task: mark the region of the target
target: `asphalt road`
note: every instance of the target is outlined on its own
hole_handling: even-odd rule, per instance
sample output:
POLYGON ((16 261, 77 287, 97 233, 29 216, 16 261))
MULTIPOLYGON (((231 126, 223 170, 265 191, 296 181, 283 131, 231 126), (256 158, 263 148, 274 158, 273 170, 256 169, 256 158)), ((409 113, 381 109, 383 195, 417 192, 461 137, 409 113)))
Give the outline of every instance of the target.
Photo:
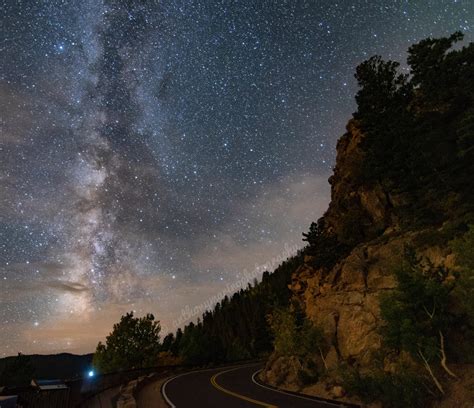
POLYGON ((179 375, 166 381, 162 388, 163 397, 171 407, 183 408, 190 407, 209 408, 213 407, 226 408, 247 408, 263 407, 272 408, 277 407, 300 408, 334 408, 342 405, 318 401, 310 398, 297 396, 268 388, 256 382, 254 376, 261 368, 261 364, 253 364, 243 366, 195 371, 179 375))

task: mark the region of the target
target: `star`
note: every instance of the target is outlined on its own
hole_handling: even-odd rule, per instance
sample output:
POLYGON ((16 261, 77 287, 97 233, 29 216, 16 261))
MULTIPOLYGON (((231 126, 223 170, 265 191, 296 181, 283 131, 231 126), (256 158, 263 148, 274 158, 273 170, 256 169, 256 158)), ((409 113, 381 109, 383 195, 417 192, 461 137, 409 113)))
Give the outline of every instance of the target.
POLYGON ((231 5, 220 1, 210 8, 208 2, 122 2, 117 0, 72 2, 53 0, 46 2, 5 2, 1 97, 3 118, 0 176, 2 222, 0 238, 0 321, 5 322, 0 341, 9 355, 22 350, 29 353, 90 352, 109 333, 118 316, 133 309, 156 314, 166 332, 186 306, 200 305, 241 279, 243 272, 279 257, 287 245, 295 250, 302 247, 301 233, 325 211, 331 194, 327 180, 334 164, 336 143, 355 108, 355 66, 375 53, 404 62, 406 45, 430 36, 445 36, 461 28, 472 42, 472 9, 467 1, 401 2, 309 2, 305 5, 278 0, 270 7, 248 0, 231 5), (42 336, 32 345, 30 331, 40 327, 42 336))

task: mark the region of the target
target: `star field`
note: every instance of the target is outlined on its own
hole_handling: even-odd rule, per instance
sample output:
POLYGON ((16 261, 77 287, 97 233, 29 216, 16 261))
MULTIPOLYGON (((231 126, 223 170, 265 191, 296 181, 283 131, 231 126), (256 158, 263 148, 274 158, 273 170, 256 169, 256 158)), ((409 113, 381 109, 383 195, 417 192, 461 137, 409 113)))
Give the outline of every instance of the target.
POLYGON ((0 151, 0 355, 40 352, 91 352, 123 313, 132 310, 155 313, 165 330, 174 330, 185 318, 199 317, 182 312, 203 304, 251 276, 258 277, 263 271, 260 266, 302 246, 301 233, 324 212, 329 200, 328 177, 335 160, 335 144, 354 108, 355 66, 374 54, 404 62, 407 46, 428 36, 444 36, 460 29, 471 42, 474 6, 470 0, 446 1, 224 1, 23 1, 4 0, 0 97, 2 116, 0 151))

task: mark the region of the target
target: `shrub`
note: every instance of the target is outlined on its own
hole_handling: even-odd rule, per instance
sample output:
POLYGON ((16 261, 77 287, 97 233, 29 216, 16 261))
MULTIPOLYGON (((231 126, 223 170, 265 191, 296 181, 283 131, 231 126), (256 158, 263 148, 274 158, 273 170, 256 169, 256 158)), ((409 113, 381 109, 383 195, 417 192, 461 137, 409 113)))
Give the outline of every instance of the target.
POLYGON ((300 383, 304 386, 316 383, 317 382, 319 378, 319 374, 315 368, 311 369, 307 368, 305 368, 298 371, 298 379, 300 383))
POLYGON ((377 401, 381 401, 384 407, 391 408, 421 407, 428 396, 429 390, 423 380, 419 375, 408 369, 401 368, 396 373, 385 373, 381 370, 374 373, 363 375, 359 372, 354 370, 345 373, 343 377, 343 386, 349 393, 357 395, 366 403, 377 401))
POLYGON ((325 348, 325 341, 323 331, 318 327, 304 317, 299 317, 296 313, 292 313, 289 309, 276 309, 269 318, 270 325, 274 338, 274 348, 277 353, 281 355, 292 356, 299 356, 301 357, 319 355, 321 349, 325 348))

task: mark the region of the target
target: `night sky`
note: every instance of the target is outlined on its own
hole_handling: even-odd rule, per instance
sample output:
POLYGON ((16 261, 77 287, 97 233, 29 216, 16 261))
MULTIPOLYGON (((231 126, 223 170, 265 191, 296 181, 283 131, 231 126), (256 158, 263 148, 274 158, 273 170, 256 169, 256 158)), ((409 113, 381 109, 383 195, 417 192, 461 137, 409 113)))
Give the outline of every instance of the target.
POLYGON ((124 313, 133 309, 140 315, 151 311, 161 322, 165 333, 200 313, 223 294, 249 282, 302 245, 301 233, 324 212, 329 200, 328 178, 334 165, 336 141, 354 109, 355 66, 375 53, 404 62, 408 46, 428 36, 444 36, 461 29, 472 42, 473 0, 445 1, 175 1, 37 1, 3 0, 0 101, 2 121, 0 152, 0 356, 17 353, 91 352, 124 313))

